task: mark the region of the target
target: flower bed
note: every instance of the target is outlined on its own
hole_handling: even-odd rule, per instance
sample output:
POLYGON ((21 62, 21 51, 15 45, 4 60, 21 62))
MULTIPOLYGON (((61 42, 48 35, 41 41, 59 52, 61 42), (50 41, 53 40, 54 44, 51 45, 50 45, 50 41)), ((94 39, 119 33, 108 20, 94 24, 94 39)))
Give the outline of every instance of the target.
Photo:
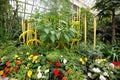
POLYGON ((53 80, 67 80, 72 79, 70 78, 72 73, 75 73, 71 71, 73 70, 69 68, 68 65, 70 64, 66 58, 61 55, 61 56, 57 54, 58 55, 54 54, 54 57, 55 59, 52 58, 51 54, 46 56, 41 54, 35 53, 31 54, 33 53, 26 52, 28 53, 16 54, 15 54, 8 56, 3 56, 1 59, 1 63, 3 63, 1 67, 0 72, 1 79, 6 80, 8 80, 8 76, 9 78, 10 76, 11 80, 15 80, 13 78, 21 80, 30 79, 34 80, 38 79, 53 80), (22 75, 24 76, 21 76, 22 75))

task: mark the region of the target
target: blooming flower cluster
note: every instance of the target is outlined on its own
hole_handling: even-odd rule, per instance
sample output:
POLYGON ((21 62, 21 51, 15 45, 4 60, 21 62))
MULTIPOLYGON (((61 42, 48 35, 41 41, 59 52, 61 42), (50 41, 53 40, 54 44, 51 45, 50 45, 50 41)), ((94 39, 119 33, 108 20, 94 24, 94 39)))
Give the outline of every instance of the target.
POLYGON ((95 63, 107 62, 105 61, 108 61, 104 58, 105 59, 95 59, 95 63))
MULTIPOLYGON (((106 62, 108 61, 104 58, 98 59, 100 58, 95 59, 91 59, 87 60, 89 59, 82 57, 84 58, 79 58, 80 67, 84 72, 84 74, 87 74, 87 78, 90 80, 107 80, 111 79, 111 75, 113 77, 114 76, 113 72, 114 72, 113 68, 110 68, 109 66, 109 62, 106 62)), ((117 65, 115 66, 118 66, 120 63, 114 62, 110 64, 112 67, 117 68, 113 66, 117 65)))
POLYGON ((71 73, 71 71, 70 70, 66 70, 65 67, 67 64, 67 60, 65 58, 64 59, 62 55, 62 57, 63 59, 60 60, 52 62, 51 66, 50 79, 54 80, 58 79, 63 80, 67 80, 66 73, 68 75, 72 74, 71 73), (54 79, 55 76, 56 79, 54 79), (64 74, 65 72, 66 74, 64 74))
POLYGON ((88 61, 88 58, 84 57, 86 58, 80 58, 79 61, 80 61, 82 65, 86 64, 84 63, 88 61))
MULTIPOLYGON (((38 70, 38 66, 41 66, 41 63, 43 64, 44 63, 45 65, 45 62, 43 62, 40 61, 45 58, 44 57, 43 55, 36 54, 38 53, 33 53, 33 54, 28 52, 26 53, 24 53, 12 55, 10 57, 6 58, 6 60, 3 58, 2 57, 2 61, 3 59, 7 62, 5 64, 5 68, 4 65, 2 70, 0 70, 0 76, 5 77, 13 77, 14 75, 14 78, 16 74, 17 75, 27 74, 27 76, 21 76, 25 78, 24 79, 28 77, 28 78, 32 79, 33 75, 35 80, 36 79, 37 79, 41 78, 40 73, 44 71, 38 70)), ((48 71, 47 69, 47 71, 44 69, 45 72, 44 73, 45 75, 48 71)), ((18 78, 17 76, 16 78, 18 78)), ((22 79, 21 77, 20 79, 22 79)))
POLYGON ((8 75, 13 72, 17 72, 19 68, 22 63, 19 57, 17 56, 19 55, 16 55, 13 57, 14 61, 15 62, 9 61, 8 60, 5 64, 5 65, 4 69, 0 71, 0 76, 6 77, 8 75))

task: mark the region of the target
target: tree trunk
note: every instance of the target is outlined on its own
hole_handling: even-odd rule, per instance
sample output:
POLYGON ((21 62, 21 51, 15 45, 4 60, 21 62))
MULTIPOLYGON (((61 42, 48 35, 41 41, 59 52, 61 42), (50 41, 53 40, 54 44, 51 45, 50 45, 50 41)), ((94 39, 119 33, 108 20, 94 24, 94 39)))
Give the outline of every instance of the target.
POLYGON ((115 9, 113 9, 112 12, 112 43, 116 42, 115 41, 115 9))

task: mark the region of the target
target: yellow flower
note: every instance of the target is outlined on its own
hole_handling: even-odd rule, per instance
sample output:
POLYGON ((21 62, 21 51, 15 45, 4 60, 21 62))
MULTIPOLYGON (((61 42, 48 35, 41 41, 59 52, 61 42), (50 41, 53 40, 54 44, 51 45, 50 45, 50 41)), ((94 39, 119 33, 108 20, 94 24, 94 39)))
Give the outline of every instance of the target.
POLYGON ((33 60, 37 60, 38 56, 34 56, 33 59, 33 60))
POLYGON ((30 55, 28 58, 28 60, 31 60, 33 56, 34 55, 30 55))
POLYGON ((26 55, 29 55, 31 53, 27 52, 26 55))
POLYGON ((85 63, 84 61, 81 62, 83 66, 85 63))
POLYGON ((84 59, 80 58, 79 61, 82 62, 83 60, 84 59))
POLYGON ((20 57, 18 55, 14 55, 13 59, 16 59, 20 57))
POLYGON ((87 59, 89 58, 84 58, 85 61, 89 60, 87 59))
POLYGON ((38 58, 38 56, 34 56, 32 62, 33 64, 38 58))
POLYGON ((96 64, 98 61, 98 59, 95 59, 96 64))
POLYGON ((4 70, 1 70, 0 73, 0 77, 4 72, 4 70))
POLYGON ((30 68, 26 66, 25 69, 29 69, 30 68))
POLYGON ((103 59, 100 59, 101 62, 103 62, 103 59))
POLYGON ((103 61, 108 61, 105 59, 103 59, 103 61))
POLYGON ((19 60, 22 58, 18 57, 19 60))
POLYGON ((27 74, 29 78, 30 76, 31 78, 32 72, 30 69, 27 74))
POLYGON ((5 60, 6 56, 3 56, 1 59, 1 61, 5 60))

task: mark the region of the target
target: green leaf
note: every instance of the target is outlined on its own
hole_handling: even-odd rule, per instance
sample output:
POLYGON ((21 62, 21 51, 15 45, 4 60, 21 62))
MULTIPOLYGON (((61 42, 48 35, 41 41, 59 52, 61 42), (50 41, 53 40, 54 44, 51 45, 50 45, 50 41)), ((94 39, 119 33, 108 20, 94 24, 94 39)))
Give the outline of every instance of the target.
POLYGON ((75 32, 75 29, 71 27, 72 28, 69 28, 70 31, 75 32))
POLYGON ((71 41, 70 40, 67 34, 64 33, 64 37, 67 42, 71 41))
POLYGON ((40 38, 44 41, 45 40, 47 35, 45 34, 43 34, 43 36, 42 34, 40 38))
POLYGON ((51 34, 50 39, 52 42, 53 44, 55 41, 55 37, 56 36, 52 35, 51 34))
POLYGON ((51 31, 49 32, 53 35, 55 32, 56 31, 51 31))
POLYGON ((47 28, 43 30, 46 32, 44 33, 48 34, 49 33, 49 29, 47 28))
POLYGON ((55 34, 58 40, 60 39, 61 32, 59 32, 55 34))

